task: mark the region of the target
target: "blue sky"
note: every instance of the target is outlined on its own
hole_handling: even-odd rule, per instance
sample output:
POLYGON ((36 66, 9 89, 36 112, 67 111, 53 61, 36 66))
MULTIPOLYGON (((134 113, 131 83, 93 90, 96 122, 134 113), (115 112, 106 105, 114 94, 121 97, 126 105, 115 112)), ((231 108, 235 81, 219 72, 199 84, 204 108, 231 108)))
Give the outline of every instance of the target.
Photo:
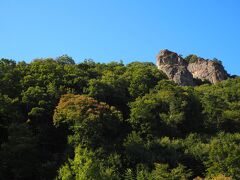
POLYGON ((72 56, 77 63, 87 58, 91 58, 99 62, 109 62, 115 60, 123 60, 124 64, 134 61, 146 61, 155 62, 156 54, 162 49, 169 49, 185 56, 189 54, 196 54, 199 56, 210 59, 215 57, 223 61, 224 65, 230 74, 236 74, 240 75, 240 65, 239 61, 240 45, 240 0, 143 0, 41 0, 37 1, 29 0, 0 0, 0 57, 9 58, 19 61, 24 60, 28 62, 35 58, 48 57, 56 57, 65 54, 72 56))

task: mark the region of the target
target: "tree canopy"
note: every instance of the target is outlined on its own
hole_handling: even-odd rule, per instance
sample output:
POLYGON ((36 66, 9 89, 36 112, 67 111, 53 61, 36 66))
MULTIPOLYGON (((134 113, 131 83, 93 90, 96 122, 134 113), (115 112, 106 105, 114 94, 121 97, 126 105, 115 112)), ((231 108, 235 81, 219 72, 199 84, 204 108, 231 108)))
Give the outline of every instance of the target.
MULTIPOLYGON (((233 77, 214 85, 205 84, 194 87, 181 87, 168 80, 165 74, 157 69, 154 64, 146 62, 135 62, 125 65, 121 62, 97 63, 90 59, 77 64, 69 55, 64 55, 57 58, 36 59, 29 63, 4 59, 0 59, 0 179, 63 179, 67 180, 78 179, 103 179, 150 180, 167 179, 171 180, 186 179, 240 179, 240 77, 233 77)), ((194 54, 185 58, 190 63, 195 61, 198 57, 194 54)))

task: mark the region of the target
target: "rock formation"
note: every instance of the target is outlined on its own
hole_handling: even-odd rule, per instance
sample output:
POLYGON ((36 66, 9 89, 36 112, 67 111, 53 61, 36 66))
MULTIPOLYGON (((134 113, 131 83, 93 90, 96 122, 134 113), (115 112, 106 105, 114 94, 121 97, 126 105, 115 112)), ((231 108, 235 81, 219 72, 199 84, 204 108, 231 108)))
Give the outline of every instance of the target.
POLYGON ((215 84, 220 81, 224 80, 228 78, 228 75, 221 63, 215 61, 202 59, 203 58, 198 58, 197 62, 189 63, 187 69, 192 73, 194 79, 195 78, 203 80, 208 80, 210 83, 215 84))
POLYGON ((227 79, 228 75, 221 63, 215 61, 207 60, 206 60, 202 58, 197 58, 197 60, 193 62, 189 63, 184 59, 176 53, 168 50, 161 50, 159 54, 157 56, 157 65, 158 69, 164 72, 168 77, 168 78, 172 80, 178 84, 184 86, 188 85, 191 86, 195 85, 194 80, 195 79, 199 79, 203 81, 206 80, 214 84, 220 81, 227 79))

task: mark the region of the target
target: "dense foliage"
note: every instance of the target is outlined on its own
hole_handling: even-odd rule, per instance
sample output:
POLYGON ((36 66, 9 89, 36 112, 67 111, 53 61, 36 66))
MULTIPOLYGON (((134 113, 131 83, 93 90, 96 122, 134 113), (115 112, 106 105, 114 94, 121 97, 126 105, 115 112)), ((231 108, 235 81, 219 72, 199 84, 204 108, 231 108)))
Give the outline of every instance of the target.
MULTIPOLYGON (((146 63, 134 62, 127 65, 116 62, 106 64, 96 63, 90 59, 76 65, 71 57, 65 55, 54 59, 37 59, 29 63, 21 62, 5 59, 0 59, 0 179, 60 179, 69 180, 73 179, 86 180, 94 179, 159 180, 200 179, 204 177, 210 179, 240 179, 240 78, 235 77, 214 85, 205 84, 195 87, 181 87, 168 80, 164 74, 152 63, 146 63)), ((186 59, 191 63, 196 59, 195 55, 191 55, 186 59)))

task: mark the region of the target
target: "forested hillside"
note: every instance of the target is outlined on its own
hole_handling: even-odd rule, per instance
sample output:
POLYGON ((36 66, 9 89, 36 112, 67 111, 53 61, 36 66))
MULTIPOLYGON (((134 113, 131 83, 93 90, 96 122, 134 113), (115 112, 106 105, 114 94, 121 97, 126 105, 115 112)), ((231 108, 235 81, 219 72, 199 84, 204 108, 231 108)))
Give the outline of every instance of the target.
POLYGON ((112 179, 141 180, 172 180, 201 178, 218 179, 240 179, 240 77, 231 78, 213 85, 208 84, 192 87, 188 86, 182 87, 167 79, 167 76, 152 63, 135 62, 125 65, 120 62, 112 62, 107 64, 99 63, 89 60, 76 64, 71 57, 65 55, 55 59, 37 59, 29 63, 4 59, 0 59, 0 179, 7 180, 21 179, 26 180, 40 179, 89 180, 93 179, 108 180, 112 179))

